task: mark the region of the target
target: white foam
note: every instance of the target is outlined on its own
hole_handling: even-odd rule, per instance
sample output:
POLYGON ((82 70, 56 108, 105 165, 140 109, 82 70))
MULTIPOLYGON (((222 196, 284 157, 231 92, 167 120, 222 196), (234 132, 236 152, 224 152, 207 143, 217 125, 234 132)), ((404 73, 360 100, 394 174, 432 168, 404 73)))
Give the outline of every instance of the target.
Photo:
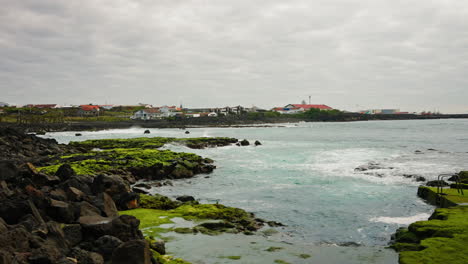
POLYGON ((384 216, 371 218, 370 221, 373 222, 378 222, 392 224, 407 225, 417 221, 426 220, 430 217, 430 214, 425 213, 421 213, 416 215, 407 217, 386 217, 384 216))

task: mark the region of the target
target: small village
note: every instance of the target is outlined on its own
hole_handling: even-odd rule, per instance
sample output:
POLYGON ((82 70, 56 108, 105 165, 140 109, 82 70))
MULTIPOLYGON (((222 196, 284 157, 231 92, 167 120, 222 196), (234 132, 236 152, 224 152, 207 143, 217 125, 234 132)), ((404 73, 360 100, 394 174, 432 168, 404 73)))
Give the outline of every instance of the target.
POLYGON ((303 101, 301 104, 288 104, 267 109, 260 108, 255 106, 249 107, 239 106, 214 107, 200 108, 188 108, 181 106, 154 106, 150 104, 141 103, 136 105, 118 105, 106 104, 102 105, 96 104, 70 105, 48 104, 29 104, 21 106, 11 105, 4 103, 0 103, 0 116, 7 114, 26 115, 50 115, 54 114, 77 119, 89 118, 107 116, 121 120, 125 119, 136 120, 154 120, 168 118, 187 118, 210 117, 216 117, 238 115, 244 115, 252 113, 266 113, 273 116, 290 115, 297 115, 311 110, 326 111, 339 111, 345 113, 349 113, 371 115, 403 115, 407 114, 420 115, 424 115, 441 114, 436 112, 427 112, 413 113, 401 111, 398 109, 371 109, 354 112, 339 110, 324 104, 308 104, 303 101))

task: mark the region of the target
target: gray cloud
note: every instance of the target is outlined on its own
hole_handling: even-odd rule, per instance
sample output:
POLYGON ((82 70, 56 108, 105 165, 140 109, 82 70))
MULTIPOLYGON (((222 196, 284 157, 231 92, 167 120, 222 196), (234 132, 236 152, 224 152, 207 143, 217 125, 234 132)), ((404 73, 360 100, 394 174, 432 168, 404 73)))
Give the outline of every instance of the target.
POLYGON ((1 101, 16 103, 101 103, 130 104, 140 102, 158 104, 178 104, 182 102, 188 106, 258 105, 268 107, 301 101, 311 95, 314 103, 324 103, 340 109, 377 108, 388 107, 411 111, 440 109, 445 112, 468 112, 468 81, 465 76, 468 71, 468 33, 467 29, 468 3, 454 0, 411 1, 367 0, 296 0, 287 2, 277 0, 239 1, 177 0, 126 0, 84 1, 32 0, 12 1, 0 0, 0 77, 1 101))

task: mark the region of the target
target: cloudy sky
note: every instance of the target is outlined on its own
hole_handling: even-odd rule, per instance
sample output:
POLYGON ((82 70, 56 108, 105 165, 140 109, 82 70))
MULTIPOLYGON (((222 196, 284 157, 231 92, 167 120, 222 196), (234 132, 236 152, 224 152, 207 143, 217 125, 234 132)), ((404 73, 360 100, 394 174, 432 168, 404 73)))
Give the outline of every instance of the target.
POLYGON ((0 0, 0 101, 19 104, 34 103, 78 104, 85 103, 133 104, 141 102, 155 104, 181 104, 191 107, 237 105, 270 107, 302 102, 311 96, 312 103, 326 104, 339 109, 353 110, 369 108, 398 108, 411 111, 432 110, 468 113, 468 1, 454 0, 192 0, 0 0))

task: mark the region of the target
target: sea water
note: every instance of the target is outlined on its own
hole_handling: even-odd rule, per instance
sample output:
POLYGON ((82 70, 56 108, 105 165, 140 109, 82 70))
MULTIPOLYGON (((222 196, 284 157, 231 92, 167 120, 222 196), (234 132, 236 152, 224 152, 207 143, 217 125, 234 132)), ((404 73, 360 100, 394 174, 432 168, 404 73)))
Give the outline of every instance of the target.
POLYGON ((48 133, 45 137, 55 138, 61 143, 77 140, 108 138, 162 137, 186 137, 219 136, 261 141, 262 145, 241 147, 233 146, 195 150, 179 145, 168 145, 164 147, 175 151, 192 152, 215 160, 216 170, 208 177, 201 175, 191 179, 172 181, 173 186, 154 187, 151 191, 172 197, 188 194, 205 203, 220 203, 241 208, 254 213, 260 218, 277 221, 286 225, 273 234, 265 232, 263 236, 225 235, 212 237, 203 235, 188 235, 169 234, 175 238, 166 244, 170 253, 196 263, 274 263, 275 259, 294 263, 397 263, 397 254, 385 248, 396 229, 416 221, 428 219, 434 208, 416 197, 417 186, 422 184, 414 179, 419 176, 433 181, 441 173, 455 173, 468 167, 468 119, 421 120, 282 124, 269 127, 215 128, 190 128, 188 135, 179 129, 150 129, 151 135, 142 135, 145 129, 137 128, 91 132, 80 132, 84 136, 74 137, 75 132, 48 133), (223 256, 241 255, 241 260, 232 260, 223 256), (274 252, 264 251, 270 246, 282 248, 274 252), (299 254, 309 254, 310 258, 301 258, 299 254), (360 170, 355 168, 369 168, 370 164, 372 169, 360 170))

